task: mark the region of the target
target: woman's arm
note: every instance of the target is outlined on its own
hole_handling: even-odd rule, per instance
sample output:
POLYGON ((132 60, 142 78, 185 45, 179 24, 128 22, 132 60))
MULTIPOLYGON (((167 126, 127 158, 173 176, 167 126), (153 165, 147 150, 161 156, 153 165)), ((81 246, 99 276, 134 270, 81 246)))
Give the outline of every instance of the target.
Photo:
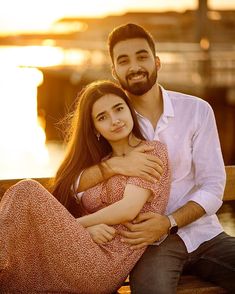
POLYGON ((119 201, 112 204, 96 212, 89 215, 84 216, 77 219, 79 223, 86 227, 87 227, 103 223, 107 225, 112 225, 119 224, 132 221, 138 214, 147 200, 149 199, 152 194, 152 190, 142 188, 131 184, 127 184, 125 189, 123 198, 119 201))

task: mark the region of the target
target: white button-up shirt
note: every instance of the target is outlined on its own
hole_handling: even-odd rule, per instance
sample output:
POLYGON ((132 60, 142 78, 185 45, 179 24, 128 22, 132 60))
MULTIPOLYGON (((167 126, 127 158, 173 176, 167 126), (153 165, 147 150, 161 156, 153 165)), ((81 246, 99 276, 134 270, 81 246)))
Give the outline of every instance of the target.
POLYGON ((205 209, 206 213, 203 217, 186 226, 179 229, 178 234, 184 242, 189 253, 193 251, 203 242, 211 239, 224 230, 215 214, 222 204, 222 198, 225 185, 226 176, 216 124, 213 111, 209 104, 200 98, 166 90, 161 87, 163 98, 163 113, 160 118, 155 130, 148 119, 137 113, 138 120, 143 134, 147 140, 158 140, 167 145, 172 174, 171 192, 166 214, 172 213, 189 201, 193 201, 199 204, 205 209))

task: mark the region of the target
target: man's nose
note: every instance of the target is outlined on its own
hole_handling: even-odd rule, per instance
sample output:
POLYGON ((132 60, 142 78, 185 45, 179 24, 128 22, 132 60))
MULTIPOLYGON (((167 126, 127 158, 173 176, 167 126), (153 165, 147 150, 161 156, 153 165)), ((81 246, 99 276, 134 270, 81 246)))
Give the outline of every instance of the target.
POLYGON ((136 72, 138 72, 141 68, 137 62, 132 62, 130 65, 129 69, 129 73, 136 72))

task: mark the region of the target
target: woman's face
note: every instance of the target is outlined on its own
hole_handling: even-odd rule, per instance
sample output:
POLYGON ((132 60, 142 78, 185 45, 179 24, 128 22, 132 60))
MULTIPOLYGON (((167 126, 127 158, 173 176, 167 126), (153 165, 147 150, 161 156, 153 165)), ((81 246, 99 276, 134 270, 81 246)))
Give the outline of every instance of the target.
POLYGON ((92 111, 92 117, 95 128, 97 132, 101 134, 104 138, 110 142, 115 142, 129 137, 128 136, 131 132, 133 128, 133 121, 131 113, 128 106, 124 100, 118 96, 114 94, 108 94, 103 96, 93 104, 92 111))

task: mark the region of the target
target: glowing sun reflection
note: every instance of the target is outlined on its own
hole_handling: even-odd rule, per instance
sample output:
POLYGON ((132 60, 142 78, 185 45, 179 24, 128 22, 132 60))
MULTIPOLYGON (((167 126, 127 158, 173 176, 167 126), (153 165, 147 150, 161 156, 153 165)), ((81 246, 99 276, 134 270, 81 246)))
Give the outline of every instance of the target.
POLYGON ((37 87, 43 82, 43 75, 38 69, 32 68, 27 68, 11 67, 1 67, 0 74, 0 131, 1 135, 0 150, 0 178, 12 178, 33 177, 38 175, 37 166, 39 170, 41 166, 47 164, 48 160, 48 153, 45 147, 45 133, 38 123, 37 114, 37 87))
POLYGON ((0 144, 0 179, 34 177, 48 177, 53 176, 59 163, 64 150, 56 144, 45 145, 46 138, 44 130, 38 119, 37 110, 37 88, 43 81, 43 73, 36 68, 48 67, 60 65, 82 64, 89 61, 90 55, 88 51, 76 50, 71 49, 66 51, 61 48, 53 46, 52 40, 47 40, 43 46, 0 46, 0 131, 1 135, 0 144))

